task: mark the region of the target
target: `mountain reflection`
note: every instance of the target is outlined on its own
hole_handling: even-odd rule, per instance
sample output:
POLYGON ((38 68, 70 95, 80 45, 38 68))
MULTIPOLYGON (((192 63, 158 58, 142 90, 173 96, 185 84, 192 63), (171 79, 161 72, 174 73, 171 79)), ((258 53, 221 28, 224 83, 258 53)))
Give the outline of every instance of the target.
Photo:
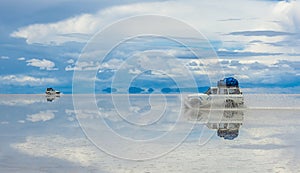
POLYGON ((244 114, 243 110, 235 109, 211 109, 213 110, 207 109, 186 109, 185 111, 185 115, 189 121, 194 121, 198 123, 205 124, 208 129, 215 130, 217 131, 217 135, 221 138, 223 138, 227 140, 232 140, 238 137, 239 133, 239 130, 243 122, 244 117, 243 119, 244 114))

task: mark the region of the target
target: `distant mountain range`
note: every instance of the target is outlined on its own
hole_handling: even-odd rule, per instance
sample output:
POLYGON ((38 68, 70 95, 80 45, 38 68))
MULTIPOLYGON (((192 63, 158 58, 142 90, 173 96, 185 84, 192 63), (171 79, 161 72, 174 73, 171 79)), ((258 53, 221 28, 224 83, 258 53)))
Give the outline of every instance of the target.
POLYGON ((206 86, 205 87, 191 88, 167 88, 169 87, 161 88, 149 88, 133 87, 129 87, 127 91, 121 90, 119 90, 115 88, 110 88, 110 87, 102 89, 100 92, 98 91, 95 92, 98 93, 123 93, 138 94, 142 94, 159 93, 163 93, 167 94, 176 93, 182 93, 199 92, 204 92, 210 87, 206 86))

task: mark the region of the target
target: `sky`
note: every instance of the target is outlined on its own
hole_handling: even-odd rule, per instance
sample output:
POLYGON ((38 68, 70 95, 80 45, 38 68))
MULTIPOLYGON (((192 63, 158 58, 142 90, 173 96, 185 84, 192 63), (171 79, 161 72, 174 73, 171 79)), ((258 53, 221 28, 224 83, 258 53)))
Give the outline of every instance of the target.
MULTIPOLYGON (((84 1, 56 0, 49 2, 34 0, 22 1, 12 0, 10 1, 1 1, 0 10, 0 93, 43 93, 47 87, 53 87, 65 93, 72 93, 72 84, 74 71, 88 71, 93 67, 97 73, 92 77, 95 82, 95 90, 100 92, 104 89, 110 87, 115 76, 122 74, 119 79, 126 79, 130 75, 131 83, 116 82, 115 88, 122 92, 131 86, 146 88, 154 88, 156 92, 165 87, 178 87, 177 82, 182 83, 182 87, 190 87, 188 79, 185 75, 189 72, 182 72, 183 68, 191 72, 198 87, 208 86, 217 82, 209 83, 209 78, 204 70, 206 59, 196 58, 180 44, 166 38, 148 37, 138 37, 127 40, 114 47, 101 62, 95 63, 78 61, 91 39, 118 21, 141 15, 150 15, 167 16, 183 22, 201 33, 218 57, 219 67, 216 72, 222 71, 225 76, 235 76, 246 93, 300 93, 300 1, 257 0, 199 1, 194 0, 154 1, 142 1, 132 0, 126 1, 92 0, 84 1), (147 63, 158 68, 154 70, 146 68, 147 63)), ((113 34, 105 36, 113 39, 113 34)), ((99 46, 99 52, 103 48, 99 46)))

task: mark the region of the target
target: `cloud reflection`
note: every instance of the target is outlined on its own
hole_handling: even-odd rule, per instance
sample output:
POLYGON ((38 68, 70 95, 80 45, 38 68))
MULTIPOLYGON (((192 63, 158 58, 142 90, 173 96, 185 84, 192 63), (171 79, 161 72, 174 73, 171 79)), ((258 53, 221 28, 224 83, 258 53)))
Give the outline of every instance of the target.
MULTIPOLYGON (((212 171, 221 172, 294 172, 299 169, 300 154, 299 149, 299 111, 296 106, 300 99, 299 95, 291 95, 284 97, 280 95, 271 96, 265 95, 247 95, 247 109, 241 110, 237 109, 213 110, 212 114, 208 109, 189 109, 181 114, 182 118, 178 123, 178 129, 173 136, 180 136, 186 125, 196 123, 195 127, 189 137, 179 147, 162 157, 142 162, 128 161, 112 157, 94 146, 86 137, 77 123, 74 110, 72 106, 72 98, 65 95, 57 102, 50 103, 45 101, 45 97, 41 95, 42 102, 38 104, 18 104, 14 106, 8 105, 1 105, 1 110, 0 123, 0 144, 2 151, 0 155, 1 164, 0 172, 22 171, 33 172, 39 171, 50 172, 76 172, 77 167, 83 172, 124 172, 128 171, 137 172, 172 172, 176 170, 188 172, 208 172, 212 171), (216 134, 219 128, 224 129, 238 129, 238 136, 232 140, 224 140, 216 134), (213 133, 213 135, 205 145, 197 145, 201 129, 208 134, 213 133), (285 110, 277 109, 264 109, 266 106, 294 106, 294 109, 285 110), (32 121, 37 120, 33 123, 24 123, 28 115, 32 121), (55 117, 51 119, 53 113, 55 117)), ((178 96, 168 96, 169 109, 165 114, 169 114, 156 126, 150 126, 141 130, 123 122, 122 118, 115 118, 113 104, 108 95, 100 95, 96 98, 100 115, 88 110, 90 102, 86 102, 86 109, 81 109, 82 118, 90 122, 96 122, 103 117, 113 129, 121 135, 127 135, 127 137, 146 138, 155 136, 161 132, 170 130, 181 101, 178 96)), ((123 109, 123 113, 130 117, 142 118, 144 113, 145 120, 154 120, 147 116, 149 104, 154 111, 152 115, 161 108, 162 99, 152 98, 152 102, 148 102, 148 96, 135 95, 130 98, 132 108, 123 109)), ((154 141, 151 145, 152 149, 157 151, 166 149, 171 143, 162 143, 154 141)), ((138 148, 123 146, 116 151, 125 150, 129 154, 138 148)), ((23 96, 23 100, 32 100, 36 96, 23 96)), ((124 100, 124 95, 118 95, 119 102, 124 100)), ((112 149, 121 146, 111 142, 112 149)), ((105 140, 110 140, 112 136, 106 136, 105 140)), ((146 154, 152 150, 143 150, 146 154)), ((14 96, 9 99, 14 103, 14 96)), ((15 100, 22 100, 19 95, 15 100)), ((104 135, 103 131, 95 131, 104 135)))

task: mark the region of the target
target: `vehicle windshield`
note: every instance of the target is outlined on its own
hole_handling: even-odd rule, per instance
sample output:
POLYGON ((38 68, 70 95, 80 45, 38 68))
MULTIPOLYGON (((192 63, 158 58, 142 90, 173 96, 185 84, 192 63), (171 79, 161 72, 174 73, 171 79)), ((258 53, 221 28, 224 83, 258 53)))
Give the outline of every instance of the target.
POLYGON ((236 88, 234 89, 229 89, 229 94, 240 94, 240 90, 236 88))
POLYGON ((211 94, 211 88, 208 88, 206 92, 205 90, 205 94, 209 94, 207 95, 211 94))
POLYGON ((217 88, 210 88, 204 93, 208 95, 213 94, 217 94, 217 88))

